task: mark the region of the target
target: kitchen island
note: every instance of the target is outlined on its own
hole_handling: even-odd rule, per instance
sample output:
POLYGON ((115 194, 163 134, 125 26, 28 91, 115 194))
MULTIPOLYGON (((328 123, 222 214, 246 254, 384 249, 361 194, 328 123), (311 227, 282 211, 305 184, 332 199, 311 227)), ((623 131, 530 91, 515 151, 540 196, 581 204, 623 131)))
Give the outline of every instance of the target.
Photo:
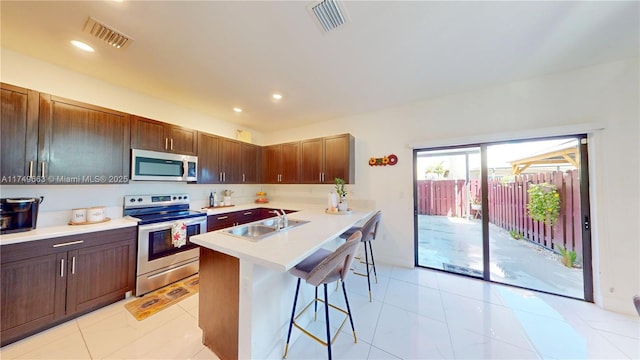
MULTIPOLYGON (((261 359, 284 350, 285 334, 291 312, 296 279, 286 272, 319 248, 333 249, 345 240, 338 239, 339 235, 357 223, 366 220, 373 212, 369 210, 354 210, 348 214, 327 214, 322 206, 293 204, 270 204, 270 207, 281 208, 297 211, 288 215, 289 219, 309 221, 307 223, 285 231, 280 231, 260 240, 254 241, 233 236, 221 230, 191 237, 191 241, 201 246, 200 262, 199 325, 203 332, 203 343, 222 359, 261 359)), ((312 291, 302 289, 302 296, 312 299, 312 291)))

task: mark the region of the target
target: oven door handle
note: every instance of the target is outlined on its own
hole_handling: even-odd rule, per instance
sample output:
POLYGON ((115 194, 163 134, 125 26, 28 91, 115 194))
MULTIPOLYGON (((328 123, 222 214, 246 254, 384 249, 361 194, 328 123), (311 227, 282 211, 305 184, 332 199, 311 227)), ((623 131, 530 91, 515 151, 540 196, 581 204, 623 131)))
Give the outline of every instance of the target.
MULTIPOLYGON (((139 225, 139 231, 153 231, 165 229, 169 228, 176 222, 181 220, 180 219, 158 223, 139 225)), ((201 217, 189 218, 182 220, 187 226, 199 224, 206 221, 206 215, 201 217)))

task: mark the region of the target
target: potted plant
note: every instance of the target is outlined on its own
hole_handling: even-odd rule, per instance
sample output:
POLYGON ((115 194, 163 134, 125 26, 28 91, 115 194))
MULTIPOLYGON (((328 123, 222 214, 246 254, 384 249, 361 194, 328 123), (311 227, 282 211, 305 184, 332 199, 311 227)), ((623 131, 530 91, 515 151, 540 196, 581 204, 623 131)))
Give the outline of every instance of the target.
POLYGON ((347 192, 345 188, 345 183, 344 179, 340 178, 334 178, 335 189, 338 196, 338 210, 341 211, 346 211, 347 209, 347 202, 346 195, 347 197, 347 192))

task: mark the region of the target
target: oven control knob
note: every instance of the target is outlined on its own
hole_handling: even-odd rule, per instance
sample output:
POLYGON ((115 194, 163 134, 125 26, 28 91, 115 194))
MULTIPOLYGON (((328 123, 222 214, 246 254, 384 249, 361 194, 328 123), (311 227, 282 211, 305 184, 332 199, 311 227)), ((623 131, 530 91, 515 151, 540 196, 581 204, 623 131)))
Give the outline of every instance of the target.
POLYGON ((132 197, 129 201, 133 203, 133 202, 137 201, 133 198, 132 197))
POLYGON ((183 198, 184 198, 185 201, 186 199, 187 201, 188 197, 186 194, 183 198))
POLYGON ((144 200, 142 198, 138 198, 137 200, 138 202, 142 202, 144 200))
POLYGON ((176 196, 172 196, 174 197, 171 199, 176 200, 177 199, 176 196))

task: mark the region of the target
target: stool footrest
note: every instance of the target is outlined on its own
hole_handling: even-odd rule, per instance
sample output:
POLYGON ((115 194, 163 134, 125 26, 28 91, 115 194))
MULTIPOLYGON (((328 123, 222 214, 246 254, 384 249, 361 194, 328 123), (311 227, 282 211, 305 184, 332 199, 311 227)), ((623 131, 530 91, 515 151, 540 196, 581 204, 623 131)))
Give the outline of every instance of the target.
MULTIPOLYGON (((318 301, 319 302, 324 303, 324 300, 319 298, 315 298, 304 307, 294 318, 293 325, 305 334, 318 342, 322 345, 327 346, 327 342, 321 339, 307 330, 303 327, 297 323, 298 318, 304 314, 309 308, 313 304, 318 301)), ((332 335, 331 340, 331 344, 333 345, 337 336, 341 331, 346 322, 349 318, 349 314, 346 310, 334 305, 329 302, 328 306, 344 314, 345 317, 336 332, 332 335)), ((354 330, 354 342, 357 343, 357 338, 354 330)))

